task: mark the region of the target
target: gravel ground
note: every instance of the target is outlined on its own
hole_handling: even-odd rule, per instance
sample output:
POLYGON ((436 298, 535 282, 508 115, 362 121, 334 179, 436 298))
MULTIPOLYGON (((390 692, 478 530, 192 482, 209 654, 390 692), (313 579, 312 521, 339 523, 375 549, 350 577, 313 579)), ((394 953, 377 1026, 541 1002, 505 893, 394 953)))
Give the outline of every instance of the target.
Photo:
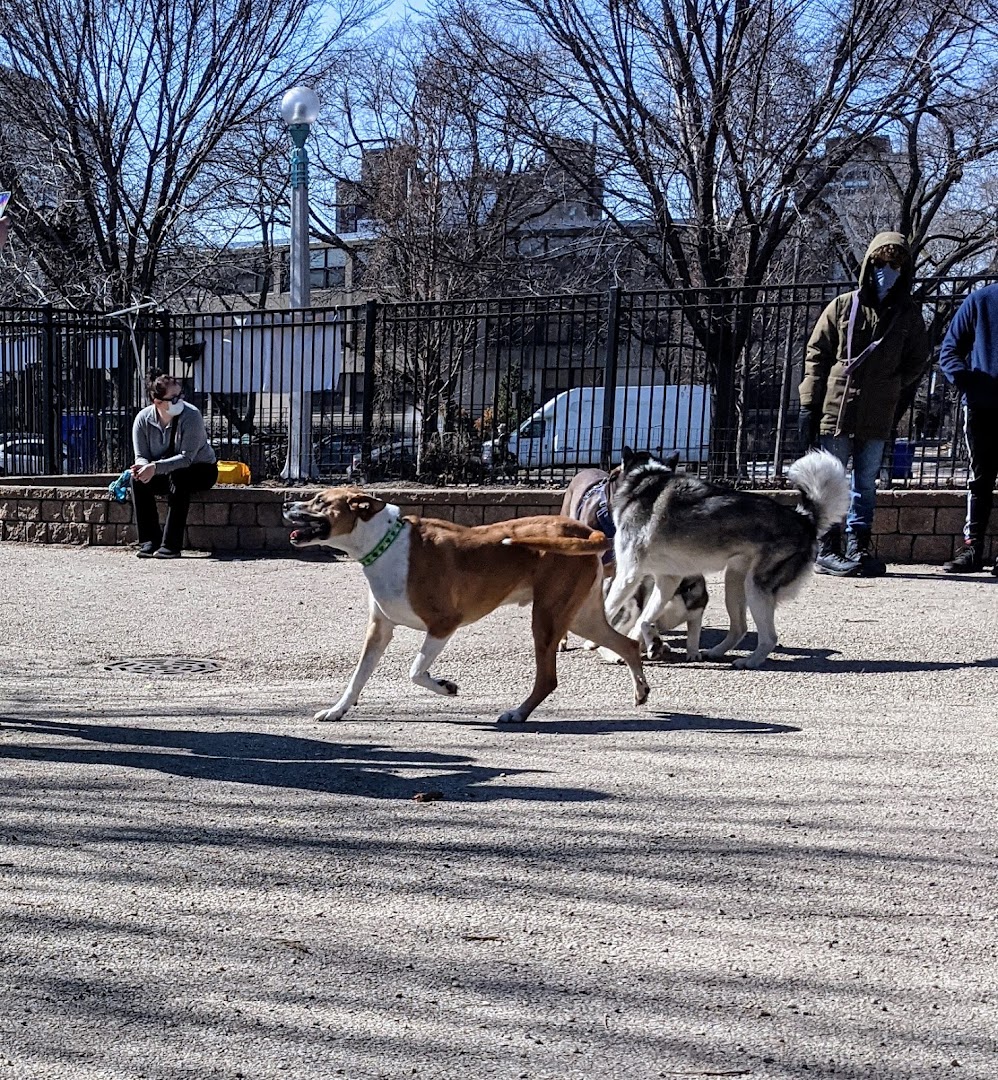
MULTIPOLYGON (((818 579, 777 616, 784 645, 761 672, 685 661, 649 665, 650 704, 633 708, 626 671, 577 648, 560 659, 560 688, 521 729, 497 729, 494 717, 524 697, 533 673, 528 613, 507 608, 457 635, 434 671, 461 684, 459 698, 440 698, 407 683, 418 634, 401 630, 353 714, 338 725, 314 725, 311 713, 337 699, 361 644, 367 604, 358 567, 325 559, 137 561, 128 551, 0 545, 0 960, 0 1080, 101 1080, 225 1078, 627 1078, 741 1076, 756 1079, 998 1077, 998 839, 995 832, 998 671, 998 578, 944 579, 933 567, 904 568, 879 582, 818 579), (107 670, 119 658, 166 656, 215 659, 218 671, 163 676, 107 670), (443 793, 442 801, 413 801, 423 790, 443 793)), ((726 616, 715 582, 704 639, 714 642, 726 616)))

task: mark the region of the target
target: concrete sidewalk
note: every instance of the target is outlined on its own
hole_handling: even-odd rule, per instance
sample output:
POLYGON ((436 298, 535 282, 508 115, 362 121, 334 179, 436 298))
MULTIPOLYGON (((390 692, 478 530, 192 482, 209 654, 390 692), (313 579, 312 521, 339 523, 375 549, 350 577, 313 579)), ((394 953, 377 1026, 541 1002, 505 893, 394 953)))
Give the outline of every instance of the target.
MULTIPOLYGON (((124 550, 0 545, 0 971, 0 1080, 471 1078, 825 1077, 888 1080, 998 1078, 998 838, 995 831, 998 675, 998 578, 947 579, 932 567, 910 567, 877 582, 818 578, 777 615, 783 646, 761 672, 682 662, 649 665, 650 704, 633 708, 626 671, 576 649, 560 659, 561 687, 524 728, 497 729, 494 717, 525 696, 533 674, 528 612, 507 609, 458 634, 434 670, 462 686, 454 700, 413 688, 406 677, 419 635, 401 630, 349 721, 317 726, 310 715, 337 698, 360 649, 367 607, 359 568, 331 561, 187 559, 179 563, 140 562, 124 550), (156 676, 106 670, 114 660, 165 655, 216 661, 217 671, 156 676), (414 802, 419 791, 441 791, 442 801, 414 802)), ((721 586, 714 585, 705 625, 725 625, 721 586)))

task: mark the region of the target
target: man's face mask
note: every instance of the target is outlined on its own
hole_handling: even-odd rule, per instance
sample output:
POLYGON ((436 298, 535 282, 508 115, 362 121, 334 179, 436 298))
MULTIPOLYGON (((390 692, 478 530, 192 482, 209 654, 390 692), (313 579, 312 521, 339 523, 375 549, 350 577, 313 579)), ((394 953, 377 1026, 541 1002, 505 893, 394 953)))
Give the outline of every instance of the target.
POLYGON ((899 270, 890 265, 874 266, 874 274, 878 298, 882 301, 886 295, 899 278, 899 270))

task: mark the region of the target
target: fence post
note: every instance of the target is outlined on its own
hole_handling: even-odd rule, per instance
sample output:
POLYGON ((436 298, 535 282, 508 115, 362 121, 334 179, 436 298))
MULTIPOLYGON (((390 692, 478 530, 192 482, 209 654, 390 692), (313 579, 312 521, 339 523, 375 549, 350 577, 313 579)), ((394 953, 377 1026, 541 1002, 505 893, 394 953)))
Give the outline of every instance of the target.
MULTIPOLYGON (((157 333, 157 365, 160 369, 168 371, 171 352, 171 313, 169 309, 163 308, 159 310, 159 323, 157 333)), ((176 375, 176 371, 170 373, 176 375)))
POLYGON ((45 471, 47 475, 54 475, 61 472, 61 445, 57 455, 57 438, 61 444, 61 423, 56 422, 61 413, 61 404, 59 400, 61 381, 58 377, 53 309, 51 304, 47 303, 42 306, 42 339, 43 343, 41 432, 43 439, 45 471))
POLYGON ((720 312, 710 311, 712 325, 707 344, 708 361, 711 354, 715 357, 715 398, 709 456, 708 475, 711 480, 726 480, 735 477, 735 455, 737 427, 737 364, 738 356, 737 341, 732 322, 735 305, 729 289, 707 290, 712 297, 720 293, 729 297, 719 304, 720 312))
POLYGON ((375 381, 375 361, 377 300, 367 300, 365 307, 365 329, 362 416, 362 437, 361 460, 364 469, 368 469, 371 461, 373 428, 375 381))
POLYGON ((614 424, 619 338, 619 320, 621 301, 621 289, 615 286, 608 291, 608 316, 606 348, 603 369, 603 406, 600 464, 603 471, 609 471, 611 467, 612 444, 614 424))
POLYGON ((802 248, 801 232, 797 232, 792 275, 792 279, 795 284, 791 298, 787 330, 785 338, 780 387, 780 400, 775 437, 774 460, 774 476, 778 478, 783 474, 783 458, 787 429, 787 413, 789 408, 791 393, 791 377, 796 367, 795 357, 793 353, 795 343, 797 284, 799 277, 802 248))

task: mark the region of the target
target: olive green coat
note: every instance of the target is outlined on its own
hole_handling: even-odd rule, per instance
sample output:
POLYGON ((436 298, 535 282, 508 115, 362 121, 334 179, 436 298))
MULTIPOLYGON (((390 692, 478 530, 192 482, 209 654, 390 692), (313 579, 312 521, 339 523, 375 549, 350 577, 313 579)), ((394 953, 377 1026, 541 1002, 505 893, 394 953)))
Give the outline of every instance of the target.
POLYGON ((893 434, 896 410, 903 393, 917 384, 926 369, 929 356, 928 336, 921 311, 910 295, 913 273, 910 257, 883 301, 878 301, 871 254, 888 243, 910 249, 901 233, 880 233, 869 246, 860 271, 860 303, 853 332, 852 349, 853 358, 887 331, 883 341, 851 375, 840 427, 839 418, 847 381, 845 374, 847 331, 854 292, 841 294, 824 309, 815 326, 807 346, 803 379, 799 388, 800 406, 821 411, 820 433, 824 435, 844 435, 861 439, 889 439, 893 434))

